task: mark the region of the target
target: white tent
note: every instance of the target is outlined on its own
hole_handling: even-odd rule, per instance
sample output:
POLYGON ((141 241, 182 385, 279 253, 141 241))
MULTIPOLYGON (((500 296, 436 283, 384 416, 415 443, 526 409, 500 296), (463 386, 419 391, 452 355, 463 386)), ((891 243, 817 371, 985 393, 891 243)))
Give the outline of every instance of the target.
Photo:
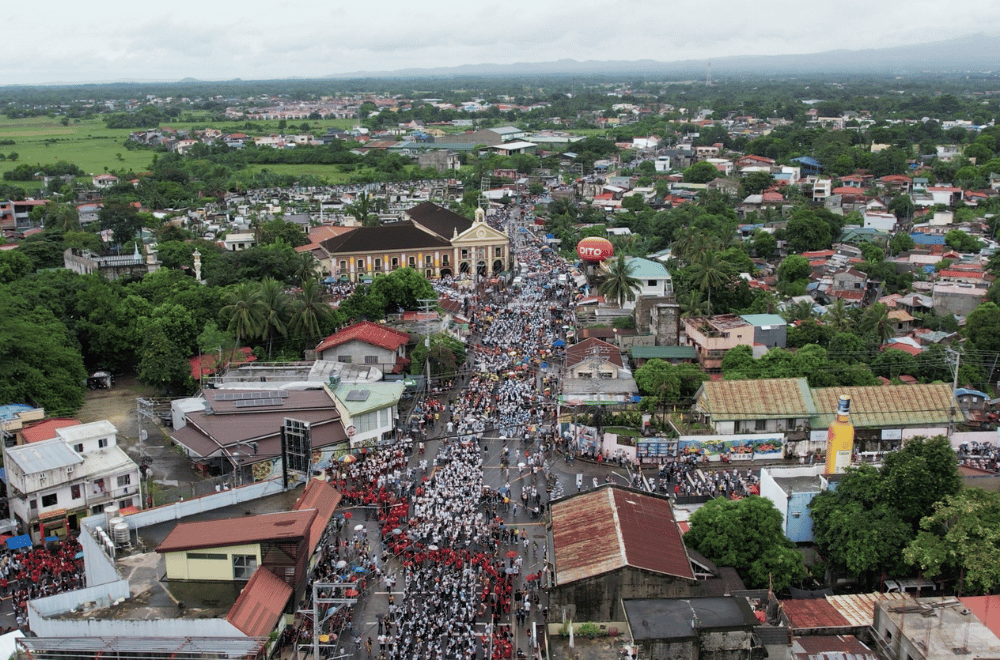
POLYGON ((26 636, 19 630, 14 630, 14 631, 0 636, 0 660, 8 660, 16 654, 16 639, 26 636))

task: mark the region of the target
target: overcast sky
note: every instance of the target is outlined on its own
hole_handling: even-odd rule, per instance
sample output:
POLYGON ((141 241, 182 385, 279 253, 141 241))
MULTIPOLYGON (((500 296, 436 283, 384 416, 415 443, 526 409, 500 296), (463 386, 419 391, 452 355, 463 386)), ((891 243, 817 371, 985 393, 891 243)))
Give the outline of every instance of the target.
POLYGON ((45 0, 37 5, 22 3, 4 15, 4 35, 0 42, 0 85, 64 82, 103 82, 123 80, 177 80, 187 77, 208 80, 319 77, 331 74, 490 63, 541 62, 562 59, 591 60, 656 60, 709 59, 728 55, 810 53, 836 49, 876 48, 946 39, 973 32, 998 33, 1000 12, 991 1, 847 0, 828 5, 789 0, 713 0, 697 2, 642 0, 592 1, 510 0, 485 4, 474 0, 383 0, 350 3, 297 0, 175 0, 168 2, 45 0))

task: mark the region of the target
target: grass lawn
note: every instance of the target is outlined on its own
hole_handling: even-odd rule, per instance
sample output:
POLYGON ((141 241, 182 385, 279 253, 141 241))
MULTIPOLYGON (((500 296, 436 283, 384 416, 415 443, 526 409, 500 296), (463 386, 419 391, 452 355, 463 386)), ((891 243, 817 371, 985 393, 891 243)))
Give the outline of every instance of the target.
POLYGON ((325 179, 329 183, 334 185, 348 182, 352 176, 362 171, 344 173, 340 171, 339 166, 334 164, 265 164, 261 165, 250 165, 247 169, 253 172, 267 170, 276 174, 293 176, 312 175, 325 179))
MULTIPOLYGON (((15 145, 0 145, 0 152, 6 156, 13 152, 18 154, 18 161, 0 160, 0 175, 23 163, 36 164, 54 163, 63 160, 76 164, 89 176, 109 170, 129 170, 137 172, 148 170, 155 152, 144 150, 128 151, 123 145, 132 129, 110 129, 98 118, 70 122, 67 126, 63 126, 58 118, 40 117, 9 119, 0 115, 0 140, 15 140, 15 145)), ((254 134, 278 133, 278 121, 251 122, 256 130, 247 130, 244 122, 227 121, 223 122, 177 122, 164 125, 179 130, 212 127, 227 132, 246 132, 254 134)), ((347 176, 336 171, 335 166, 276 165, 269 168, 276 172, 297 174, 307 173, 325 177, 333 183, 347 181, 347 176)), ((310 132, 322 134, 330 127, 348 129, 356 125, 356 119, 328 119, 309 122, 310 132)), ((296 133, 303 122, 292 122, 283 132, 296 133)), ((11 182, 26 188, 36 188, 41 184, 29 182, 11 182)))

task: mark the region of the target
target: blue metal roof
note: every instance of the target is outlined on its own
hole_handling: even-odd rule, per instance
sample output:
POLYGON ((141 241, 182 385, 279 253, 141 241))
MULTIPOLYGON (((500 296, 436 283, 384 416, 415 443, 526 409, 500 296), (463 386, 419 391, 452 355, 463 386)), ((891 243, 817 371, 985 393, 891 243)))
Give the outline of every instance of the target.
POLYGON ((955 390, 955 397, 970 395, 979 397, 985 399, 990 399, 989 395, 983 392, 977 390, 966 388, 959 388, 955 390))
POLYGON ((916 245, 945 245, 945 236, 941 235, 931 235, 917 232, 910 235, 916 245))
POLYGON ((6 420, 10 420, 14 419, 22 412, 33 410, 33 407, 25 404, 8 404, 4 405, 0 405, 0 419, 6 420))
POLYGON ((795 162, 816 167, 820 167, 821 165, 817 160, 809 156, 803 156, 801 157, 793 158, 792 161, 795 162))

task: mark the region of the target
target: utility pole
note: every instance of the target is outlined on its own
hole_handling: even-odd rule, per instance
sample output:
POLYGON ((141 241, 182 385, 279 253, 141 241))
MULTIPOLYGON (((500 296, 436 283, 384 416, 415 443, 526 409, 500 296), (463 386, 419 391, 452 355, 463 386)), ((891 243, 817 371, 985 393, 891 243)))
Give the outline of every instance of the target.
POLYGON ((437 305, 437 299, 417 299, 421 305, 424 318, 425 340, 425 350, 426 348, 425 358, 426 390, 428 395, 430 394, 431 380, 429 357, 431 343, 430 339, 431 335, 432 324, 430 318, 430 313, 431 305, 437 305))
MULTIPOLYGON (((950 348, 947 348, 949 366, 953 367, 953 390, 952 394, 954 399, 954 393, 958 388, 960 361, 960 352, 950 348)), ((948 436, 950 440, 954 430, 955 423, 954 419, 956 412, 954 405, 950 406, 949 419, 948 436)))

